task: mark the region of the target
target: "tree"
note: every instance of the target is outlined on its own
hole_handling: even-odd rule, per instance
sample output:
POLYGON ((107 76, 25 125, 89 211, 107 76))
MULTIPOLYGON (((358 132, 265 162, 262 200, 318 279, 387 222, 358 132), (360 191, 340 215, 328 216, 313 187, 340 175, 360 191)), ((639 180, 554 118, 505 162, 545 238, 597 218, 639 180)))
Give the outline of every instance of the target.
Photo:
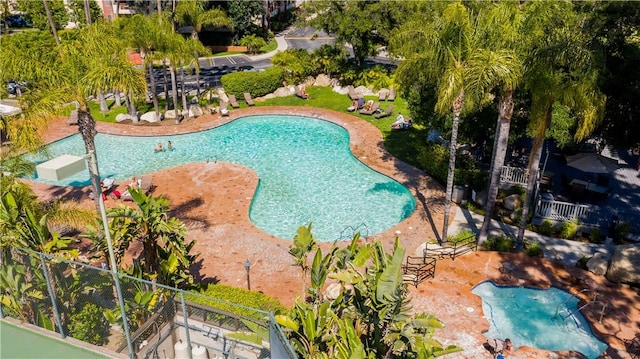
POLYGON ((417 13, 415 18, 408 21, 394 33, 390 42, 390 50, 395 54, 405 57, 404 61, 400 63, 395 80, 407 88, 412 88, 415 83, 431 83, 436 87, 437 101, 434 108, 441 116, 452 110, 453 117, 449 147, 449 166, 447 179, 444 220, 441 240, 446 242, 455 169, 457 138, 460 116, 463 111, 472 109, 487 102, 487 91, 506 79, 513 65, 504 65, 512 61, 513 55, 507 51, 498 52, 483 48, 488 29, 477 25, 476 15, 460 2, 456 2, 447 5, 439 12, 438 5, 429 13, 432 18, 425 22, 425 13, 417 13))
MULTIPOLYGON (((18 9, 25 14, 31 20, 32 26, 41 30, 47 29, 52 24, 47 18, 47 14, 44 1, 22 0, 18 0, 17 5, 18 9)), ((65 27, 69 20, 68 12, 62 0, 46 0, 47 5, 50 9, 51 16, 56 30, 60 30, 65 27)))
POLYGON ((85 26, 100 20, 103 16, 101 8, 95 0, 71 0, 67 2, 69 9, 69 21, 85 26), (90 20, 89 24, 87 21, 86 12, 86 6, 90 7, 89 8, 90 20))
POLYGON ((534 135, 534 141, 529 160, 528 172, 529 177, 517 239, 516 248, 521 249, 529 210, 538 176, 538 171, 544 140, 551 122, 554 104, 558 103, 571 109, 579 121, 573 137, 579 142, 591 133, 602 119, 606 97, 598 90, 598 64, 590 46, 590 34, 582 27, 586 23, 583 16, 577 14, 570 3, 555 3, 560 8, 545 18, 536 20, 541 22, 539 29, 545 30, 531 33, 534 49, 526 61, 525 84, 531 95, 530 127, 534 135))
MULTIPOLYGON (((455 346, 444 347, 432 337, 434 330, 444 325, 433 316, 422 313, 411 315, 406 285, 402 281, 401 267, 405 252, 396 239, 392 252, 387 253, 381 243, 358 244, 360 234, 356 234, 348 247, 339 249, 335 246, 325 255, 317 247, 309 273, 311 286, 307 300, 296 300, 290 314, 277 316, 276 320, 285 328, 291 343, 302 358, 431 358, 462 350, 455 346), (329 279, 338 290, 334 294, 323 293, 322 289, 327 287, 329 279)), ((297 238, 312 239, 302 246, 306 249, 313 248, 315 243, 309 227, 299 227, 297 238)))
POLYGON ((236 41, 248 35, 259 34, 256 30, 260 30, 255 23, 256 18, 262 17, 265 13, 265 9, 262 0, 232 0, 228 2, 228 15, 233 23, 233 27, 235 31, 234 38, 236 41))
POLYGON ((207 2, 202 0, 183 0, 178 2, 174 13, 174 17, 179 25, 188 25, 192 26, 191 34, 193 38, 198 38, 198 33, 203 29, 214 29, 224 27, 232 27, 233 23, 223 10, 216 8, 208 10, 205 8, 207 2))
POLYGON ((406 7, 410 6, 404 2, 372 1, 324 1, 317 1, 305 2, 300 17, 301 26, 311 26, 315 28, 322 29, 335 36, 336 43, 343 45, 349 44, 353 50, 356 66, 362 65, 366 57, 376 54, 379 47, 385 45, 391 30, 399 25, 407 11, 406 7))

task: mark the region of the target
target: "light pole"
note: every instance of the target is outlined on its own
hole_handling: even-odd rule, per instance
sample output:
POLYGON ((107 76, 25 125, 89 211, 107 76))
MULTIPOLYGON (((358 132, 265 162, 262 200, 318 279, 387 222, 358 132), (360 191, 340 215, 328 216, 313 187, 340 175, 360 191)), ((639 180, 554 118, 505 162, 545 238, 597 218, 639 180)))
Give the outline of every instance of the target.
MULTIPOLYGON (((63 179, 83 170, 84 166, 83 161, 87 161, 95 174, 99 179, 99 173, 95 151, 94 150, 81 157, 67 155, 61 156, 36 166, 38 177, 56 181, 63 179)), ((126 317, 126 310, 124 300, 121 289, 112 241, 109 228, 102 190, 99 184, 94 190, 99 202, 100 213, 108 248, 110 267, 114 280, 123 323, 123 328, 126 338, 131 359, 136 357, 130 335, 128 321, 126 317)))
POLYGON ((250 285, 250 270, 251 264, 249 260, 247 259, 244 263, 245 271, 246 269, 247 283, 247 289, 250 290, 251 290, 250 285))

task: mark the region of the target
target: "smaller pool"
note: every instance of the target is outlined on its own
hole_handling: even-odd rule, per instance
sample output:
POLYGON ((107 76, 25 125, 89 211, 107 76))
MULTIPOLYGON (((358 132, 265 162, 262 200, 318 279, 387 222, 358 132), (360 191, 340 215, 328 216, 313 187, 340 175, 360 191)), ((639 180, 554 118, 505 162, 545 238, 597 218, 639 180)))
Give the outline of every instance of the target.
POLYGON ((601 341, 593 335, 586 320, 578 308, 579 299, 566 291, 554 287, 544 290, 523 287, 503 286, 497 286, 490 280, 477 285, 471 292, 482 298, 484 316, 490 322, 490 329, 484 334, 488 338, 510 338, 515 347, 527 346, 545 350, 558 351, 575 350, 592 359, 596 358, 608 348, 607 344, 601 341))

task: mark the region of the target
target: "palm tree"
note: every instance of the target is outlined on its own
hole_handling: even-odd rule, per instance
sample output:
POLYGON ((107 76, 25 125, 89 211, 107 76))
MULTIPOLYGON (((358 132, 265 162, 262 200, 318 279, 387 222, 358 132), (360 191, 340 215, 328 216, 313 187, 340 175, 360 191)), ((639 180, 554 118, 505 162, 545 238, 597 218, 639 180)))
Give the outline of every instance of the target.
MULTIPOLYGON (((96 134, 95 123, 88 106, 90 96, 113 89, 119 89, 129 93, 138 94, 144 93, 145 83, 142 73, 132 67, 128 60, 123 45, 110 23, 97 22, 86 28, 71 32, 63 38, 59 47, 37 49, 41 51, 51 51, 44 56, 30 57, 28 52, 13 53, 11 61, 3 62, 5 72, 11 77, 32 79, 33 90, 23 99, 21 105, 25 121, 37 123, 41 126, 45 125, 47 120, 58 115, 66 105, 75 101, 78 105, 78 126, 84 142, 87 153, 95 150, 94 138, 96 134)), ((89 168, 94 193, 100 193, 100 175, 94 171, 96 165, 89 168)), ((96 208, 99 212, 98 199, 96 195, 96 208)))
POLYGON ((605 97, 599 90, 597 81, 598 77, 597 64, 589 45, 588 30, 581 27, 584 23, 579 15, 574 12, 571 3, 560 3, 562 8, 544 19, 543 27, 545 31, 532 33, 539 36, 533 39, 534 49, 527 60, 525 78, 525 84, 531 95, 532 101, 529 126, 534 134, 534 141, 529 160, 529 179, 516 244, 518 249, 522 248, 528 213, 538 175, 538 169, 545 137, 552 120, 552 107, 556 103, 569 107, 578 119, 578 123, 574 138, 577 142, 582 140, 593 131, 603 116, 605 97))
POLYGON ((208 10, 204 9, 208 2, 203 0, 182 0, 177 3, 174 14, 174 18, 179 25, 191 25, 192 27, 191 36, 196 39, 198 38, 198 33, 203 29, 212 29, 226 27, 233 28, 233 23, 223 10, 216 8, 208 10))
POLYGON ((56 25, 51 12, 48 2, 48 0, 43 0, 43 4, 48 22, 49 25, 52 33, 58 45, 60 44, 60 40, 58 35, 57 32, 56 25))
POLYGON ((461 113, 486 101, 488 90, 510 77, 513 66, 513 55, 508 51, 498 52, 483 48, 488 28, 477 26, 475 15, 460 1, 446 5, 441 13, 434 11, 431 20, 425 22, 423 13, 419 14, 418 19, 410 20, 392 35, 389 48, 392 52, 406 58, 399 66, 395 79, 408 88, 418 81, 422 83, 427 82, 434 84, 437 93, 436 112, 442 116, 453 111, 453 117, 449 150, 449 166, 446 187, 446 197, 444 219, 441 241, 446 241, 450 210, 455 167, 458 128, 461 113))

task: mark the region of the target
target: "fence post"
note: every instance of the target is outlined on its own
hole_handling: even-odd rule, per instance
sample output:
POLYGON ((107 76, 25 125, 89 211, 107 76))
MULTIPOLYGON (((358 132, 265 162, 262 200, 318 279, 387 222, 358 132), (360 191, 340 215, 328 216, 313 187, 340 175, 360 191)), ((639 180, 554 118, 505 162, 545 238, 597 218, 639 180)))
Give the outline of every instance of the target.
POLYGON ((183 317, 185 328, 185 333, 187 345, 187 347, 189 359, 192 359, 192 347, 190 338, 189 327, 188 314, 184 293, 184 291, 180 291, 181 305, 182 307, 183 317))
POLYGON ((43 253, 40 253, 39 255, 41 262, 43 271, 47 285, 47 288, 51 299, 53 312, 58 326, 61 337, 65 339, 66 335, 63 328, 62 323, 56 301, 55 293, 53 291, 53 287, 51 283, 51 277, 50 277, 46 261, 43 253))

